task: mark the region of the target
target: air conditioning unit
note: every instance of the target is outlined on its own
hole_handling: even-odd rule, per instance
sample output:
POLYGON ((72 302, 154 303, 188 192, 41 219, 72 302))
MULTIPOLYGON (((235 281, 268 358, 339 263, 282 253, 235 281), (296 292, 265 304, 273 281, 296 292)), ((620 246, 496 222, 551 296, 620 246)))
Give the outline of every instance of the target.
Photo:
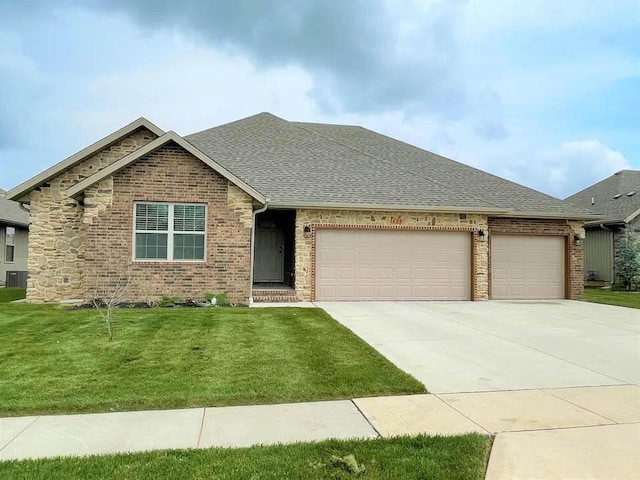
POLYGON ((6 271, 6 287, 10 287, 27 288, 27 283, 28 271, 6 271))

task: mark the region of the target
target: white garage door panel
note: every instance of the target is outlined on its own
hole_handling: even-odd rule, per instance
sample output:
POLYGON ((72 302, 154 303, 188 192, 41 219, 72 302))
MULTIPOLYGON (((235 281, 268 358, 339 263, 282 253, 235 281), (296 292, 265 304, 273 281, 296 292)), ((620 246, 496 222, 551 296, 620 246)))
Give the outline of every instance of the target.
POLYGON ((324 300, 469 300, 471 293, 471 272, 470 263, 471 235, 465 232, 390 231, 376 230, 322 230, 317 231, 316 246, 316 299, 324 300))
POLYGON ((491 241, 492 287, 492 299, 560 299, 565 298, 565 237, 554 236, 493 235, 491 241))

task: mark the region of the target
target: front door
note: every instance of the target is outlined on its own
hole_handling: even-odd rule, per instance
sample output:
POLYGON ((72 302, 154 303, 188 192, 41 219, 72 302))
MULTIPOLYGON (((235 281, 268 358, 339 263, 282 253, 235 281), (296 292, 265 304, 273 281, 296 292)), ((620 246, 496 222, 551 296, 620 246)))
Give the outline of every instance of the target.
POLYGON ((282 231, 275 227, 261 228, 257 227, 255 237, 254 281, 255 282, 284 282, 284 236, 282 231))

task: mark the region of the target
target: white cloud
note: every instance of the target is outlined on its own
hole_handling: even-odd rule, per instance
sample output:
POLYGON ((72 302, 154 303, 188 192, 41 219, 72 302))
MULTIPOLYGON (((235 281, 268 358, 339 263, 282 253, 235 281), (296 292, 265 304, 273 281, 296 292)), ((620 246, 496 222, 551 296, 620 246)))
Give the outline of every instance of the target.
MULTIPOLYGON (((339 108, 332 112, 319 106, 317 91, 321 78, 302 67, 285 62, 270 67, 239 52, 223 48, 179 29, 141 29, 125 16, 60 10, 46 35, 60 28, 60 51, 54 42, 44 48, 36 38, 26 42, 40 31, 36 20, 30 20, 30 31, 9 25, 0 39, 0 72, 4 60, 13 74, 0 79, 0 90, 16 85, 6 104, 21 115, 9 112, 0 122, 7 120, 32 143, 21 151, 0 150, 0 187, 9 188, 141 115, 157 123, 160 127, 186 134, 266 110, 291 120, 358 124, 558 196, 568 195, 620 169, 630 167, 637 158, 628 159, 613 147, 608 125, 597 125, 584 132, 572 122, 573 109, 565 107, 568 101, 595 102, 599 90, 622 78, 640 74, 640 64, 627 52, 602 41, 597 48, 557 53, 553 42, 538 42, 547 32, 564 33, 570 40, 576 27, 575 43, 588 38, 585 29, 600 27, 596 19, 613 17, 603 11, 580 9, 578 0, 559 0, 552 5, 536 0, 522 7, 505 8, 503 2, 468 0, 451 9, 442 31, 433 37, 452 47, 437 50, 455 72, 451 75, 464 84, 458 99, 432 91, 440 101, 438 109, 416 100, 416 109, 394 104, 383 111, 339 108), (596 140, 565 141, 574 138, 600 138, 596 140), (35 83, 37 92, 25 88, 35 83), (21 38, 31 48, 23 49, 21 38), (452 114, 441 115, 444 107, 452 114)), ((401 50, 401 57, 424 67, 440 61, 419 39, 425 16, 445 0, 414 1, 413 6, 398 7, 389 28, 398 25, 400 42, 387 47, 401 50), (410 14, 417 7, 421 15, 410 14)), ((615 32, 628 23, 627 17, 605 26, 615 32)), ((381 58, 393 70, 393 57, 381 58)), ((432 84, 418 85, 425 91, 432 84)), ((357 88, 367 89, 366 81, 357 88)))
POLYGON ((562 196, 568 196, 620 170, 632 168, 629 161, 621 152, 612 149, 598 140, 591 139, 565 142, 557 148, 544 151, 540 156, 536 168, 548 173, 535 175, 549 186, 546 190, 562 196))

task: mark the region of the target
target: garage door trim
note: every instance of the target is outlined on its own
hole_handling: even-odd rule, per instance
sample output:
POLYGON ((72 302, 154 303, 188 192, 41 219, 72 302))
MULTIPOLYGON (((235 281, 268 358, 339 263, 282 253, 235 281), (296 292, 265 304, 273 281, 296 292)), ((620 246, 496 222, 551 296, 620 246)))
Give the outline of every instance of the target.
POLYGON ((493 268, 492 261, 492 238, 495 236, 504 236, 553 237, 562 237, 564 241, 564 298, 569 300, 571 289, 571 262, 570 233, 560 233, 542 232, 538 233, 530 232, 517 232, 511 231, 489 230, 488 267, 488 287, 489 299, 493 299, 493 283, 492 272, 493 268))
POLYGON ((389 225, 351 225, 329 224, 309 224, 312 241, 311 250, 311 300, 316 302, 316 289, 317 285, 316 278, 317 233, 318 230, 360 230, 413 231, 455 232, 467 232, 472 235, 470 249, 470 297, 471 301, 476 301, 476 273, 477 269, 476 264, 476 254, 479 229, 471 226, 449 227, 419 226, 389 225))

